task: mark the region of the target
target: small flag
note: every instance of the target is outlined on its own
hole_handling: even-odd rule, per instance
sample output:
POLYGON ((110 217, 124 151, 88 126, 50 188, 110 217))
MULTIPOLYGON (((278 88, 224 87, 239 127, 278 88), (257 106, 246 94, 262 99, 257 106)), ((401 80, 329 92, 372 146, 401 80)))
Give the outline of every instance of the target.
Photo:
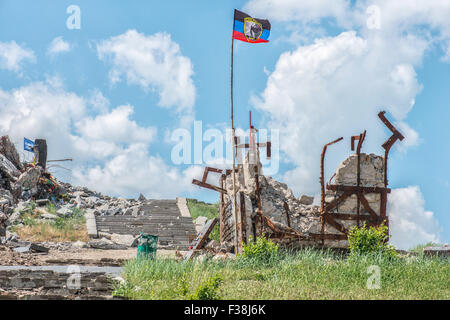
POLYGON ((34 152, 33 147, 34 147, 34 143, 33 141, 26 138, 24 138, 24 149, 25 151, 34 152))
POLYGON ((271 26, 270 21, 262 19, 257 19, 253 18, 247 14, 242 12, 235 9, 234 17, 234 21, 233 38, 239 40, 246 42, 253 43, 262 43, 269 42, 268 38, 269 38, 271 26))

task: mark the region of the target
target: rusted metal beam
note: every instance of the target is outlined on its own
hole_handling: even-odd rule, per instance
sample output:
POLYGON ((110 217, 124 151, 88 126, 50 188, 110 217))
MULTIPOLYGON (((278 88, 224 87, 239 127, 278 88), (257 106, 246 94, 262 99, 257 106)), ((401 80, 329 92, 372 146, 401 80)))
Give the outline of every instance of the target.
POLYGON ((379 217, 376 213, 370 206, 367 200, 363 194, 362 193, 358 193, 357 195, 359 200, 363 205, 363 206, 368 213, 369 213, 373 220, 377 221, 379 218, 379 217))
POLYGON ((198 186, 212 190, 222 193, 227 193, 225 189, 222 188, 224 187, 218 187, 213 185, 206 182, 208 177, 208 174, 211 172, 223 174, 223 170, 217 168, 209 167, 205 167, 202 179, 202 181, 195 179, 192 180, 192 184, 198 185, 198 186))
MULTIPOLYGON (((225 217, 225 206, 224 193, 220 192, 220 202, 219 219, 220 239, 219 239, 221 244, 225 241, 224 238, 225 217)), ((224 190, 224 182, 226 178, 226 174, 222 174, 219 181, 221 190, 224 190)))
POLYGON ((289 207, 286 201, 284 201, 283 205, 285 210, 286 218, 288 227, 291 227, 289 212, 289 207))
POLYGON ((359 192, 366 193, 390 193, 392 189, 388 188, 376 187, 355 186, 337 185, 336 185, 328 185, 326 186, 328 190, 337 191, 344 191, 342 192, 349 191, 355 193, 359 192))
MULTIPOLYGON (((324 163, 325 155, 327 148, 327 147, 340 141, 344 139, 341 137, 337 139, 324 145, 321 155, 321 170, 320 174, 321 194, 321 206, 320 211, 321 217, 320 215, 321 225, 321 233, 324 234, 325 220, 324 222, 325 204, 325 192, 324 171, 324 163)), ((324 244, 323 241, 322 244, 324 244)))
POLYGON ((388 157, 390 149, 397 140, 403 141, 404 137, 391 123, 385 116, 385 111, 382 111, 378 113, 378 116, 381 120, 388 128, 392 133, 392 135, 382 146, 385 150, 385 162, 384 179, 385 187, 387 187, 388 183, 387 174, 388 166, 387 168, 388 161, 388 157))
POLYGON ((332 210, 336 207, 342 202, 346 200, 352 193, 349 191, 347 191, 342 194, 342 195, 335 199, 331 202, 326 205, 324 209, 324 214, 332 210))
POLYGON ((348 238, 346 234, 309 234, 310 238, 314 240, 347 240, 347 238, 348 238))
POLYGON ((342 233, 347 234, 348 232, 346 228, 344 227, 334 219, 333 215, 329 214, 325 214, 324 217, 325 222, 329 224, 337 230, 342 233))
POLYGON ((240 245, 242 246, 243 243, 247 244, 246 216, 245 197, 243 192, 239 192, 240 194, 240 225, 239 223, 240 230, 240 234, 241 238, 240 245))
POLYGON ((192 182, 192 184, 215 191, 222 193, 227 193, 227 191, 226 190, 216 186, 206 183, 203 182, 195 179, 193 179, 192 182))
POLYGON ((213 229, 219 219, 215 218, 210 220, 209 220, 203 228, 202 230, 197 236, 193 243, 191 244, 190 249, 186 254, 183 261, 187 261, 192 258, 196 250, 202 249, 207 240, 209 235, 213 229))
MULTIPOLYGON (((357 220, 357 215, 353 214, 337 213, 330 213, 335 219, 344 220, 357 220)), ((369 221, 373 219, 372 218, 370 215, 366 215, 362 214, 364 215, 360 215, 360 219, 369 221)), ((378 219, 377 220, 378 222, 378 219)))
POLYGON ((341 137, 329 143, 324 146, 321 155, 321 174, 320 178, 321 188, 321 212, 323 212, 325 205, 325 191, 324 172, 324 163, 325 155, 327 148, 327 147, 340 141, 343 140, 343 137, 341 137))

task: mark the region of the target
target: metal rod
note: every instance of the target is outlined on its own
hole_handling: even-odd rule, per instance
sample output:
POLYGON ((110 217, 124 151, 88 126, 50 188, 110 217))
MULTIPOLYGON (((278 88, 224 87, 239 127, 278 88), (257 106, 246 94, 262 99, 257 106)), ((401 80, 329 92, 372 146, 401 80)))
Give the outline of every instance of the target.
POLYGON ((237 227, 238 219, 237 212, 236 189, 236 179, 235 156, 235 134, 234 121, 233 98, 233 71, 234 49, 234 39, 232 36, 231 45, 231 64, 230 87, 231 109, 231 120, 232 138, 233 160, 232 180, 233 182, 233 211, 235 223, 234 222, 235 244, 235 253, 239 253, 238 226, 237 227))
POLYGON ((72 158, 68 158, 68 159, 51 160, 47 160, 47 164, 49 162, 60 162, 69 161, 73 161, 73 160, 72 158))

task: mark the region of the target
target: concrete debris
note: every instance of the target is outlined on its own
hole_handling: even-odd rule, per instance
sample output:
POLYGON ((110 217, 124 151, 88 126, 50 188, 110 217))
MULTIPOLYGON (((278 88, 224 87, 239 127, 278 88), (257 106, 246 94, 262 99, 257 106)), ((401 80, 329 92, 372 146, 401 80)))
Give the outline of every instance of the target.
POLYGON ((30 190, 36 188, 40 178, 42 174, 42 168, 40 167, 32 167, 28 169, 25 172, 20 175, 16 183, 16 187, 20 187, 24 190, 30 190))
MULTIPOLYGON (((273 238, 285 244, 292 242, 293 246, 310 246, 323 245, 322 241, 312 236, 321 233, 320 206, 313 205, 313 197, 303 196, 296 198, 286 184, 278 181, 269 176, 259 175, 258 180, 259 196, 257 190, 257 185, 255 177, 245 173, 251 171, 252 165, 245 161, 237 173, 237 205, 240 211, 243 207, 245 211, 245 221, 242 221, 244 237, 247 241, 252 234, 252 230, 256 230, 257 234, 261 233, 262 227, 261 220, 258 221, 259 203, 261 208, 261 212, 267 219, 263 224, 270 224, 269 228, 265 227, 264 233, 273 238), (280 236, 288 233, 291 237, 280 236)), ((370 187, 384 187, 384 158, 373 154, 368 155, 361 153, 360 167, 361 171, 361 186, 370 187)), ((224 195, 224 222, 221 241, 227 241, 234 244, 234 226, 232 174, 228 174, 224 180, 224 187, 227 191, 224 195)), ((338 166, 335 176, 335 184, 350 186, 357 186, 357 156, 353 154, 338 166)), ((355 196, 350 196, 339 204, 335 211, 340 213, 356 215, 358 202, 355 196)), ((373 211, 379 214, 380 210, 380 195, 375 193, 368 193, 364 195, 373 211)), ((347 247, 347 240, 330 239, 325 241, 325 246, 332 247, 347 247)), ((343 192, 326 190, 326 204, 333 202, 343 192)), ((347 229, 356 224, 356 219, 341 222, 347 229)), ((337 234, 339 232, 331 226, 325 225, 325 233, 337 234)), ((360 214, 368 214, 360 203, 360 214)))
POLYGON ((0 154, 4 155, 18 170, 22 170, 23 166, 20 160, 20 157, 14 145, 10 140, 8 136, 4 136, 0 137, 0 154))
POLYGON ((147 200, 145 196, 141 193, 138 198, 139 201, 143 201, 147 200))
POLYGON ((100 238, 102 239, 97 239, 89 241, 87 245, 91 248, 97 249, 110 250, 119 250, 126 249, 131 246, 122 244, 118 244, 111 240, 104 238, 100 238))
POLYGON ((299 203, 305 205, 312 205, 313 203, 314 197, 306 196, 307 195, 302 195, 299 199, 299 203))
POLYGON ((208 220, 208 218, 203 216, 200 216, 195 219, 195 228, 197 233, 201 232, 205 225, 208 220))
POLYGON ((442 246, 431 246, 425 247, 423 251, 425 255, 431 256, 446 257, 446 258, 450 257, 450 245, 446 244, 442 246))

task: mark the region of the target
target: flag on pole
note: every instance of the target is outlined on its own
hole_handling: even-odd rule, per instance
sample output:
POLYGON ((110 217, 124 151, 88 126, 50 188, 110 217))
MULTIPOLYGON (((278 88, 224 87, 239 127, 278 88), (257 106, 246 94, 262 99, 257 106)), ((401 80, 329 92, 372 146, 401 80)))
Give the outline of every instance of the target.
POLYGON ((259 19, 253 18, 247 14, 242 12, 235 9, 234 16, 234 20, 233 39, 240 40, 245 42, 254 43, 262 43, 269 42, 268 38, 270 34, 271 25, 269 21, 264 19, 259 19))
POLYGON ((34 143, 33 141, 28 139, 24 137, 24 149, 25 151, 34 152, 33 147, 34 147, 34 143))

